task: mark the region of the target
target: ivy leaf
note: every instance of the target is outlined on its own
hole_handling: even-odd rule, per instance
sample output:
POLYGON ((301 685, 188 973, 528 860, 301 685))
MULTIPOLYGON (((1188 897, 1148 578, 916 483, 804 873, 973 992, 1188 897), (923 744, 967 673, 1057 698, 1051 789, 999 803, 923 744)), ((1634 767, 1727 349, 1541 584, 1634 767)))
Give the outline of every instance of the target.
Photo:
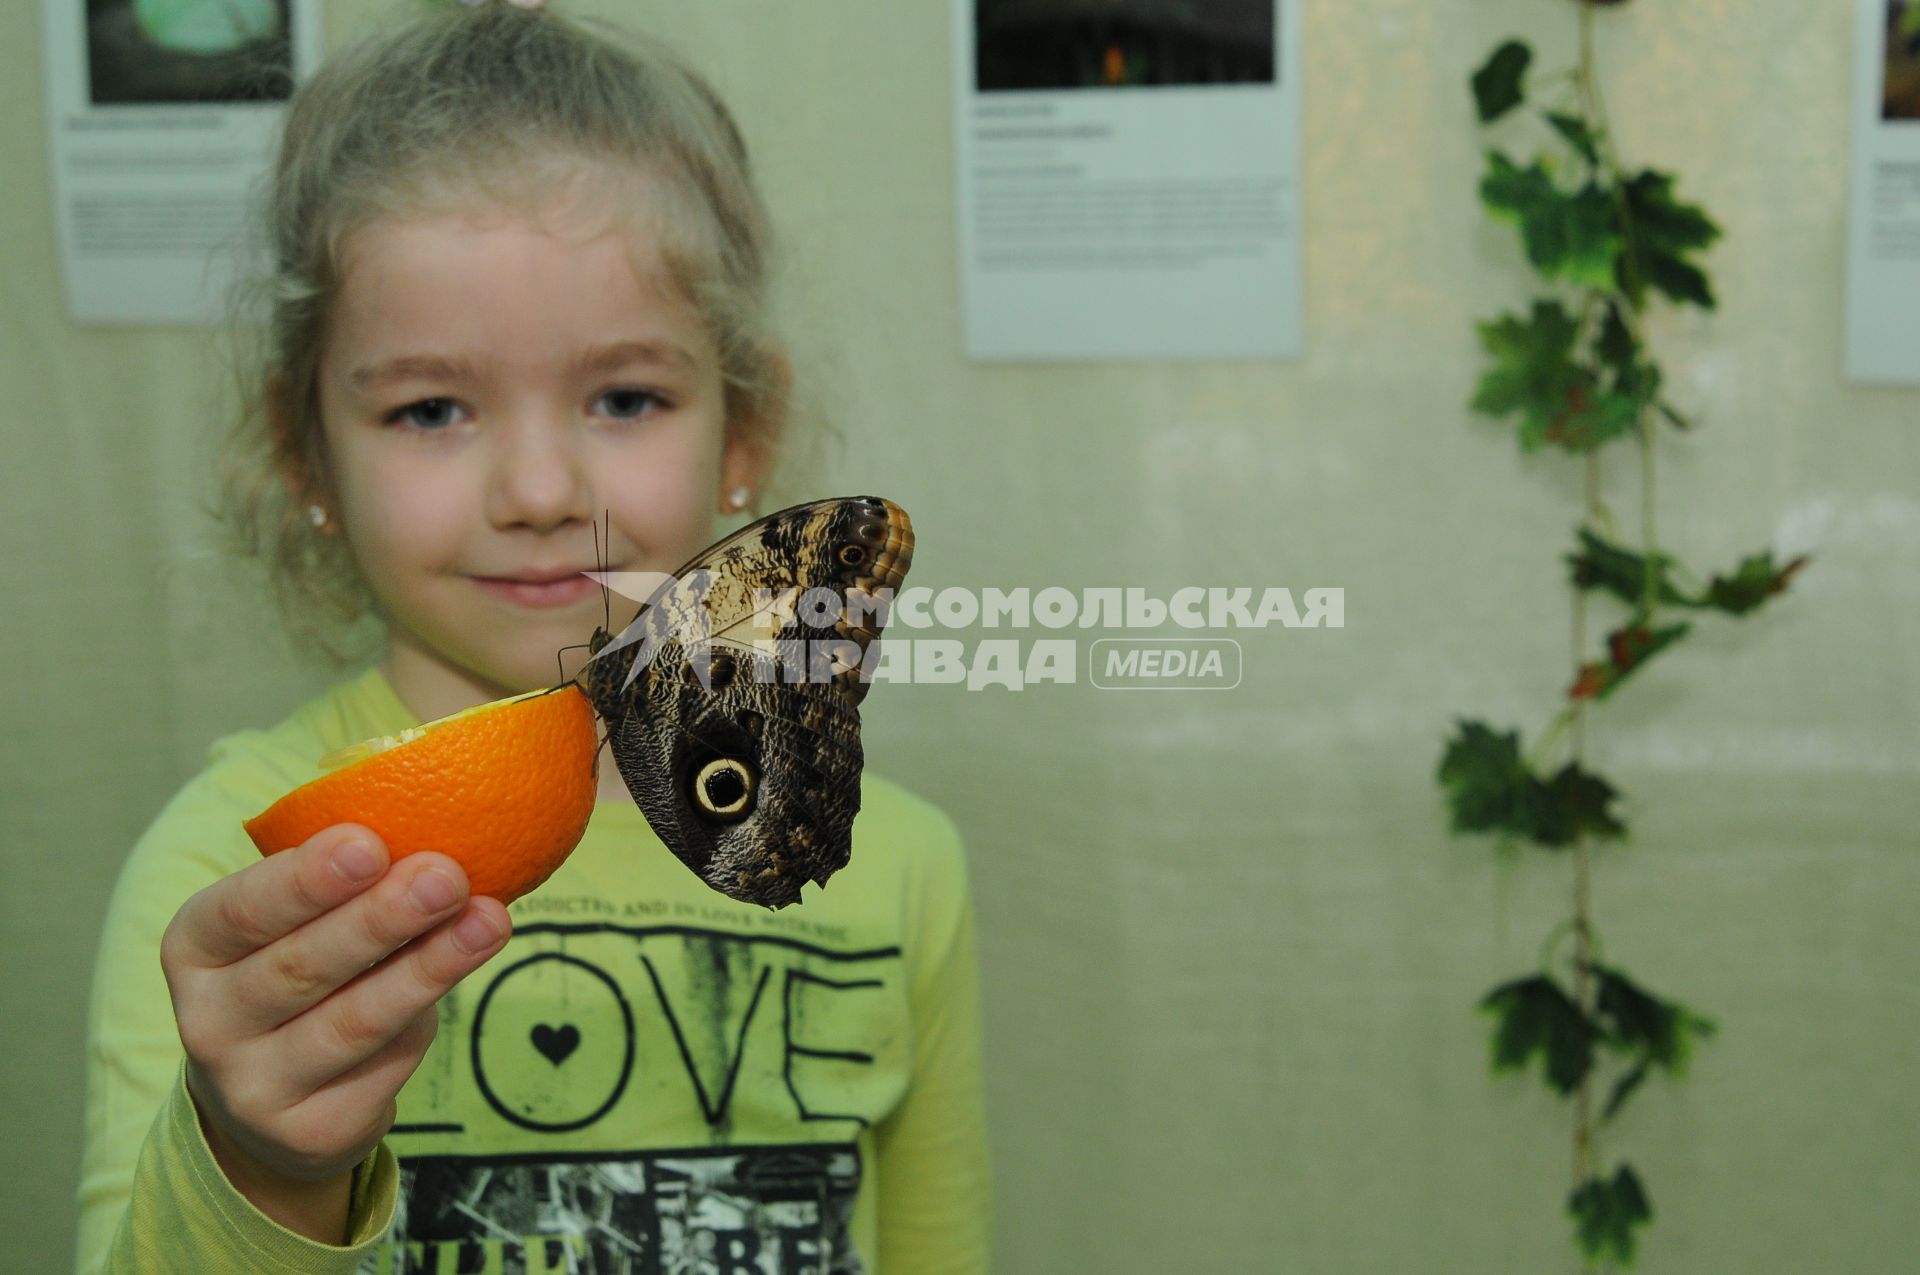
POLYGON ((1908 5, 1901 18, 1900 33, 1903 38, 1909 40, 1920 39, 1920 6, 1914 5, 1908 5))
POLYGON ((1522 170, 1498 151, 1488 153, 1489 168, 1479 188, 1484 203, 1493 214, 1519 225, 1530 263, 1546 278, 1561 278, 1588 288, 1612 288, 1622 245, 1616 224, 1614 203, 1610 194, 1591 181, 1571 195, 1561 190, 1538 159, 1522 170))
POLYGON ((1668 574, 1673 558, 1657 553, 1650 558, 1613 545, 1587 528, 1579 530, 1581 551, 1566 556, 1574 587, 1585 589, 1603 589, 1631 606, 1638 607, 1645 597, 1647 572, 1650 568, 1656 575, 1656 591, 1659 601, 1671 604, 1690 605, 1693 600, 1670 581, 1668 574))
MULTIPOLYGON (((1583 383, 1570 393, 1566 410, 1551 420, 1541 436, 1546 440, 1576 452, 1590 451, 1634 428, 1641 414, 1641 401, 1636 395, 1605 391, 1593 391, 1583 383)), ((1592 377, 1583 371, 1583 379, 1590 382, 1592 377)))
MULTIPOLYGON (((1811 560, 1804 554, 1778 566, 1770 550, 1744 558, 1732 576, 1715 575, 1704 592, 1697 596, 1682 591, 1668 576, 1674 559, 1656 553, 1650 567, 1657 575, 1655 588, 1659 602, 1688 608, 1718 610, 1733 615, 1744 615, 1786 589, 1792 578, 1811 560)), ((1648 558, 1612 544, 1584 527, 1579 532, 1581 551, 1566 556, 1573 586, 1584 589, 1603 589, 1638 610, 1644 600, 1648 558)))
POLYGON ((1675 202, 1672 191, 1674 176, 1648 169, 1629 180, 1623 189, 1631 216, 1638 231, 1649 239, 1673 251, 1687 251, 1707 248, 1721 236, 1720 228, 1699 206, 1675 202))
POLYGON ((1521 826, 1519 815, 1531 775, 1520 755, 1518 731, 1497 735, 1482 722, 1460 720, 1456 736, 1446 747, 1438 772, 1439 782, 1448 789, 1454 830, 1469 832, 1515 830, 1521 826))
POLYGON ((1647 1076, 1650 1063, 1644 1058, 1614 1084, 1600 1116, 1602 1122, 1610 1121, 1647 1076))
POLYGON ((1651 1221, 1652 1211, 1639 1179, 1630 1167, 1623 1163, 1610 1181, 1591 1176, 1572 1192, 1567 1203, 1568 1211, 1576 1221, 1579 1247, 1590 1258, 1609 1258, 1623 1265, 1632 1265, 1635 1248, 1635 1229, 1651 1221))
POLYGON ((1495 1074, 1513 1070, 1525 1070, 1536 1053, 1541 1057, 1546 1080, 1563 1096, 1571 1094, 1592 1067, 1595 1030, 1579 1009, 1550 977, 1537 975, 1500 985, 1484 997, 1479 1006, 1497 1019, 1492 1040, 1491 1068, 1495 1074))
POLYGON ((1556 422, 1568 413, 1576 391, 1585 392, 1590 377, 1572 362, 1572 352, 1578 337, 1578 323, 1558 301, 1536 301, 1527 320, 1511 314, 1477 325, 1482 344, 1495 363, 1481 377, 1470 405, 1473 410, 1498 418, 1517 413, 1521 414, 1521 443, 1528 451, 1536 448, 1556 422))
POLYGON ((1594 134, 1583 117, 1557 112, 1548 112, 1547 120, 1590 165, 1598 166, 1600 159, 1594 134))
POLYGON ((1640 1054, 1643 1062, 1658 1066, 1674 1076, 1682 1076, 1696 1040, 1709 1037, 1717 1031, 1717 1024, 1676 1002, 1664 1001, 1635 984, 1620 970, 1597 963, 1592 966, 1597 985, 1595 1012, 1608 1044, 1616 1048, 1640 1054))
POLYGON ((1744 558, 1733 576, 1715 576, 1710 582, 1706 593, 1694 604, 1701 607, 1717 609, 1732 615, 1743 615, 1758 608, 1770 597, 1784 591, 1791 579, 1809 560, 1806 554, 1796 557, 1783 566, 1776 567, 1770 550, 1744 558))
POLYGON ((1437 778, 1447 788, 1453 830, 1465 832, 1499 832, 1523 836, 1545 847, 1570 846, 1581 834, 1614 837, 1624 834, 1625 828, 1606 807, 1619 794, 1604 780, 1570 762, 1550 780, 1542 781, 1522 760, 1518 731, 1497 734, 1481 722, 1460 720, 1456 735, 1445 747, 1437 778))
POLYGON ((1524 101, 1522 80, 1532 58, 1530 47, 1523 42, 1510 40, 1498 47, 1471 78, 1479 119, 1482 124, 1490 123, 1524 101))
POLYGON ((1644 304, 1645 287, 1652 286, 1677 302, 1692 303, 1711 310, 1716 304, 1707 275, 1686 258, 1686 254, 1706 248, 1721 236, 1719 227, 1698 206, 1675 201, 1672 194, 1673 176, 1645 169, 1621 188, 1627 205, 1629 238, 1619 259, 1619 283, 1637 309, 1644 304), (1634 270, 1631 278, 1626 264, 1630 259, 1634 270))
POLYGON ((1659 366, 1653 362, 1633 361, 1615 369, 1614 393, 1634 403, 1636 422, 1643 408, 1657 405, 1659 392, 1663 383, 1663 375, 1659 366))
MULTIPOLYGON (((1552 262, 1537 261, 1545 272, 1587 288, 1610 288, 1614 284, 1621 247, 1615 205, 1609 194, 1591 181, 1573 196, 1562 199, 1557 209, 1543 211, 1532 223, 1543 241, 1542 256, 1548 248, 1558 246, 1559 254, 1552 262)), ((1535 255, 1530 241, 1530 257, 1535 255)))
POLYGON ((1571 844, 1583 834, 1616 839, 1625 834, 1626 828, 1607 807, 1619 793, 1604 779, 1570 762, 1543 784, 1538 781, 1529 801, 1530 824, 1529 835, 1540 844, 1557 847, 1571 844))
POLYGON ((1718 307, 1708 278, 1702 270, 1676 256, 1649 252, 1638 261, 1641 282, 1651 285, 1675 301, 1692 303, 1706 310, 1718 307))
POLYGON ((1612 374, 1612 392, 1633 400, 1639 407, 1656 405, 1663 377, 1658 365, 1640 358, 1642 348, 1628 324, 1622 306, 1610 297, 1599 336, 1595 343, 1595 353, 1601 365, 1612 374))
POLYGON ((1692 627, 1685 622, 1652 630, 1643 624, 1631 623, 1615 630, 1608 635, 1609 658, 1605 661, 1585 663, 1567 694, 1572 699, 1603 700, 1622 682, 1663 648, 1685 635, 1692 627))
POLYGON ((1490 212, 1508 221, 1523 223, 1528 212, 1538 205, 1558 197, 1560 192, 1545 168, 1537 159, 1524 169, 1517 167, 1502 151, 1488 151, 1488 167, 1480 182, 1480 196, 1490 212))
POLYGON ((1627 367, 1637 360, 1640 347, 1617 301, 1608 298, 1606 315, 1596 346, 1596 354, 1604 365, 1616 369, 1627 367))

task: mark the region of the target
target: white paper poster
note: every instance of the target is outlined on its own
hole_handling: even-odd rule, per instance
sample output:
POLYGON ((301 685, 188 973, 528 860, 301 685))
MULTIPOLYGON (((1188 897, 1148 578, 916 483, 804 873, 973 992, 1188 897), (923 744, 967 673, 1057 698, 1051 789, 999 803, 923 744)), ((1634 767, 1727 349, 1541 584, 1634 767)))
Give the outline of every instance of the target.
POLYGON ((1846 317, 1846 370, 1850 379, 1863 382, 1920 385, 1920 0, 1858 0, 1846 317))
POLYGON ((317 0, 43 0, 45 86, 55 224, 69 313, 76 323, 119 324, 208 323, 221 319, 231 255, 241 240, 251 189, 268 163, 272 136, 294 81, 310 72, 321 53, 317 0))
POLYGON ((1300 0, 955 0, 957 216, 966 349, 976 359, 1297 358, 1302 348, 1300 205, 1300 0))

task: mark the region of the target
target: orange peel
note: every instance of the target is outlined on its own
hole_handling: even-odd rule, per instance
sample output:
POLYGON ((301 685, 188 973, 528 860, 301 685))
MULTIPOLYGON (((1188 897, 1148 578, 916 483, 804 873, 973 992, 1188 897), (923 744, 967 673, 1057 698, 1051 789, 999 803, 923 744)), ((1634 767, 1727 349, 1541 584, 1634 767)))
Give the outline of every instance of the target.
POLYGON ((360 823, 381 836, 393 861, 428 849, 446 854, 464 867, 472 896, 488 895, 508 904, 546 881, 578 844, 590 820, 597 791, 595 760, 599 745, 593 710, 578 686, 570 685, 481 704, 439 720, 346 747, 320 760, 327 773, 285 795, 242 827, 264 856, 298 846, 323 829, 341 823, 360 823))

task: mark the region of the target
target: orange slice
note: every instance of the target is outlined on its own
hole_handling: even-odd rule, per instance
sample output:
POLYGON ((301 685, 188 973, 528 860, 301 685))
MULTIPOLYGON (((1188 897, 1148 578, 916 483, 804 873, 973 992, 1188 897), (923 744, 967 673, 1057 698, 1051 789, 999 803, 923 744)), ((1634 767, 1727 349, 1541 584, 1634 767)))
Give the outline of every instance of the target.
POLYGON ((243 826, 263 856, 298 846, 323 829, 345 821, 366 825, 383 839, 393 860, 426 850, 444 853, 463 865, 473 895, 489 895, 506 904, 539 886, 558 868, 582 837, 592 813, 596 792, 595 759, 599 744, 592 707, 576 685, 481 704, 443 719, 354 745, 320 760, 330 772, 287 794, 243 826))

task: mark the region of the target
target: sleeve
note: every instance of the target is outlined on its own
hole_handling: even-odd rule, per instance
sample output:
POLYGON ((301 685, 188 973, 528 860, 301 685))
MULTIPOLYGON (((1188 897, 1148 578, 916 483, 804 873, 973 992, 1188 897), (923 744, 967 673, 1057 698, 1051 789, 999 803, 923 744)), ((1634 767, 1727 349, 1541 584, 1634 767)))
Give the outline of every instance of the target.
POLYGON ((397 1195, 397 1168, 383 1143, 358 1170, 349 1224, 352 1245, 337 1248, 309 1241, 266 1217, 226 1181, 212 1157, 184 1082, 184 1058, 159 957, 160 938, 180 906, 195 892, 258 859, 239 824, 286 789, 285 776, 267 761, 240 750, 215 764, 181 790, 137 843, 116 884, 102 934, 89 1009, 85 1113, 76 1268, 81 1275, 103 1272, 315 1272, 353 1272, 389 1226, 397 1195))
POLYGON ((979 993, 972 908, 960 838, 946 816, 928 808, 936 823, 929 839, 928 867, 908 889, 908 915, 917 921, 909 935, 908 956, 913 1037, 912 1071, 904 1099, 874 1131, 878 1165, 879 1271, 918 1275, 977 1275, 988 1270, 991 1232, 991 1187, 984 1114, 979 993))

